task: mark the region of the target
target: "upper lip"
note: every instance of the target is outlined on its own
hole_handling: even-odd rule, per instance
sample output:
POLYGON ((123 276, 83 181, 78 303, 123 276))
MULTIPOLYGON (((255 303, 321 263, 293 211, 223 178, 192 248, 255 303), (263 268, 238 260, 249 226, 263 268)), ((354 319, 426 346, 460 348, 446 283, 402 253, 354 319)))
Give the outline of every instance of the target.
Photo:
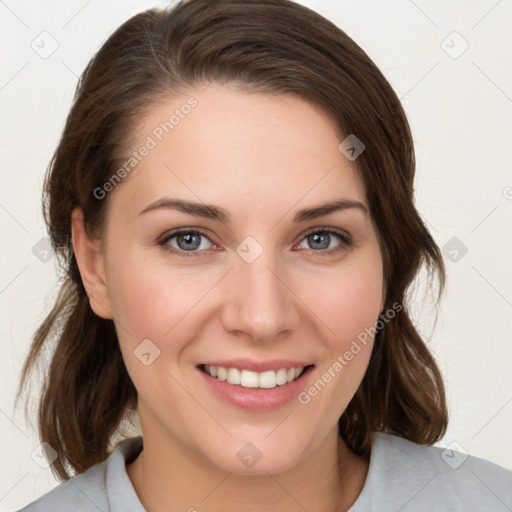
POLYGON ((304 367, 312 365, 313 363, 305 361, 298 361, 287 359, 276 359, 265 361, 258 361, 251 359, 240 358, 242 359, 219 360, 209 361, 201 364, 204 364, 210 366, 219 366, 227 368, 236 368, 240 370, 244 369, 260 373, 271 370, 276 371, 282 368, 290 369, 291 368, 304 367))

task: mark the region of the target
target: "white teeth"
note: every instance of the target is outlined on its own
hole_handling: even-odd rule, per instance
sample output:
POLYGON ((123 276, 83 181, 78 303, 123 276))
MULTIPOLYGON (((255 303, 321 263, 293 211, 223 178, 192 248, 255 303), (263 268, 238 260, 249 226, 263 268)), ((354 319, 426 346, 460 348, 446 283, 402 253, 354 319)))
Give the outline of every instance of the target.
POLYGON ((258 387, 258 373, 256 372, 251 371, 247 370, 242 370, 241 373, 241 377, 240 382, 241 386, 246 387, 250 387, 254 388, 258 387))
POLYGON ((286 376, 287 372, 285 368, 280 368, 276 373, 276 381, 277 385, 282 385, 287 383, 287 379, 286 376))
POLYGON ((296 379, 303 373, 305 367, 289 368, 291 369, 282 368, 276 371, 271 370, 260 373, 248 370, 240 370, 236 368, 227 368, 219 366, 208 365, 204 365, 204 371, 211 376, 217 378, 222 381, 226 381, 231 384, 249 388, 259 388, 268 389, 283 385, 296 379))
POLYGON ((236 385, 240 384, 241 380, 240 376, 240 372, 238 369, 234 368, 229 368, 227 371, 227 380, 230 384, 234 384, 236 385))
POLYGON ((264 372, 263 372, 259 374, 259 387, 262 388, 272 388, 276 387, 276 380, 277 380, 276 376, 276 372, 272 370, 264 372))

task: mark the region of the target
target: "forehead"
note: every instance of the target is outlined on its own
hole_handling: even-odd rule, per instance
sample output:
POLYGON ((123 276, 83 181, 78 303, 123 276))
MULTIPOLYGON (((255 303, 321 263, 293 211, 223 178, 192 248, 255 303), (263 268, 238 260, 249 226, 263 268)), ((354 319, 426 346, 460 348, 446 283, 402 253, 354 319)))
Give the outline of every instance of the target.
POLYGON ((129 151, 121 157, 126 163, 138 153, 136 164, 131 167, 129 179, 114 192, 125 208, 141 210, 150 203, 166 195, 222 205, 228 210, 240 215, 250 214, 271 209, 291 209, 295 203, 302 207, 343 197, 366 203, 364 185, 353 165, 337 148, 344 138, 328 115, 297 96, 242 92, 230 86, 212 84, 204 89, 191 90, 183 95, 162 100, 150 107, 133 130, 134 138, 129 151))

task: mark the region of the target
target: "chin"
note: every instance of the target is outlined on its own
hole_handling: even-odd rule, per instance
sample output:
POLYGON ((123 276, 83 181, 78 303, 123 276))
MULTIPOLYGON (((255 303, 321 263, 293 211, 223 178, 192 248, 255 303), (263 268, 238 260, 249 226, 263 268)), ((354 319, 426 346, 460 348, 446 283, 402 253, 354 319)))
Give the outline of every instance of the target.
POLYGON ((234 438, 211 447, 208 454, 213 453, 208 458, 210 462, 224 471, 242 475, 265 475, 269 473, 277 474, 288 470, 299 463, 306 441, 298 442, 293 442, 293 436, 288 435, 285 439, 282 435, 271 440, 272 435, 267 439, 268 431, 260 435, 246 436, 242 439, 234 438))

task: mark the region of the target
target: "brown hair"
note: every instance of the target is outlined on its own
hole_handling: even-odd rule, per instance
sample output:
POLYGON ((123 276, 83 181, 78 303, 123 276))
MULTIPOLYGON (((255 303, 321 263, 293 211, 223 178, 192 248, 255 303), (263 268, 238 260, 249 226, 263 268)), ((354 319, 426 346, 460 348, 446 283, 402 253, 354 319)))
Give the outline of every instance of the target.
POLYGON ((383 257, 387 309, 398 303, 404 307, 377 332, 369 366, 361 385, 338 422, 340 434, 353 451, 364 456, 369 455, 374 430, 387 432, 420 444, 433 444, 444 435, 448 422, 443 382, 439 369, 409 317, 405 293, 423 265, 440 280, 438 302, 445 284, 445 271, 440 251, 413 204, 415 161, 412 137, 406 116, 395 92, 368 55, 344 31, 312 10, 287 0, 188 0, 163 10, 153 9, 135 15, 114 32, 87 65, 79 81, 72 106, 59 143, 47 170, 43 200, 44 218, 62 270, 62 284, 56 304, 36 332, 20 378, 18 399, 37 360, 48 350, 52 351, 39 402, 39 436, 59 453, 51 469, 61 481, 83 472, 106 458, 127 414, 136 410, 137 392, 124 366, 113 321, 95 316, 90 306, 71 245, 71 212, 77 205, 83 208, 87 233, 100 237, 109 199, 99 200, 93 192, 112 176, 142 114, 154 102, 197 85, 212 83, 234 84, 248 92, 297 95, 332 116, 343 134, 355 134, 367 147, 354 163, 364 182, 383 257))

